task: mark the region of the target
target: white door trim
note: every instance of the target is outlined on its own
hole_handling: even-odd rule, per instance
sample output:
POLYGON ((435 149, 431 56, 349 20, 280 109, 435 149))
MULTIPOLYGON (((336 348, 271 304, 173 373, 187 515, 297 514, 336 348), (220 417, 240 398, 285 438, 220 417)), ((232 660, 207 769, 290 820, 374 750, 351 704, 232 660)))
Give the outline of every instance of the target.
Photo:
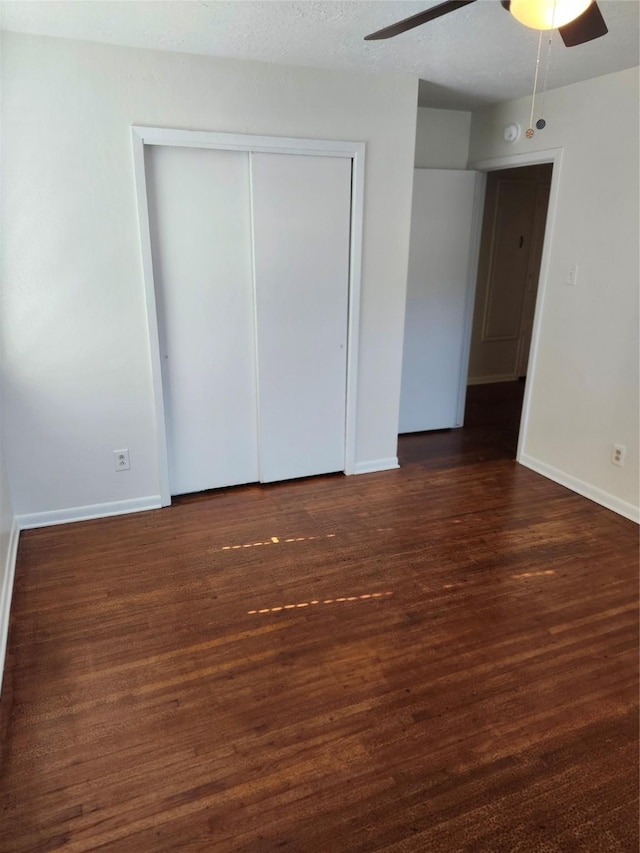
POLYGON ((481 161, 469 162, 468 168, 483 172, 499 170, 524 166, 551 163, 553 167, 547 217, 544 236, 538 289, 535 307, 527 378, 524 395, 516 457, 517 462, 522 462, 527 435, 530 410, 531 389, 537 366, 538 353, 540 342, 540 328, 542 311, 548 288, 549 264, 559 195, 563 149, 563 147, 511 155, 481 161))
POLYGON ((139 226, 154 404, 155 432, 161 501, 163 506, 171 505, 169 481, 164 405, 156 303, 151 248, 144 155, 144 145, 221 149, 254 152, 302 154, 312 156, 330 156, 351 158, 352 164, 352 178, 347 363, 345 442, 345 474, 356 473, 355 453, 360 301, 364 190, 365 144, 360 142, 302 139, 132 126, 133 159, 139 226))

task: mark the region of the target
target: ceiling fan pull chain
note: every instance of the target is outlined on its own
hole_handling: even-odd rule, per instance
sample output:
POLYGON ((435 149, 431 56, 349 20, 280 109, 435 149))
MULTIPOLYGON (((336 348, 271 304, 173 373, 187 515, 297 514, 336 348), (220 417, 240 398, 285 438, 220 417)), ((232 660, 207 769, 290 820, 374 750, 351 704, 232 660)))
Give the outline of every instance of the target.
POLYGON ((544 73, 542 91, 542 96, 540 112, 540 117, 536 123, 536 128, 540 130, 546 126, 546 122, 544 118, 544 109, 547 86, 547 81, 550 64, 550 60, 553 34, 553 29, 549 33, 549 37, 547 51, 546 67, 544 73))
POLYGON ((534 110, 540 61, 542 38, 543 31, 539 31, 539 36, 537 54, 534 82, 532 99, 529 126, 526 132, 526 137, 530 139, 534 136, 533 121, 534 110))

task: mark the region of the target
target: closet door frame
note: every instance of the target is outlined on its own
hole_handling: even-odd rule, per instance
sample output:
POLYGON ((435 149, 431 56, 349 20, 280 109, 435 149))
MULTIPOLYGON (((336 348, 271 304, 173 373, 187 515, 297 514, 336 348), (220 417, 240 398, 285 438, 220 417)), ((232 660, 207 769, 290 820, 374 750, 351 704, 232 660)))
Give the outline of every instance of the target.
POLYGON ((345 474, 355 474, 355 452, 358 357, 364 188, 365 143, 328 140, 319 140, 182 130, 151 127, 132 126, 133 158, 140 238, 151 369, 158 471, 162 507, 171 504, 163 390, 154 276, 153 271, 145 169, 145 146, 152 145, 242 151, 252 153, 271 153, 350 158, 352 167, 351 206, 351 223, 349 253, 349 272, 345 443, 345 474))

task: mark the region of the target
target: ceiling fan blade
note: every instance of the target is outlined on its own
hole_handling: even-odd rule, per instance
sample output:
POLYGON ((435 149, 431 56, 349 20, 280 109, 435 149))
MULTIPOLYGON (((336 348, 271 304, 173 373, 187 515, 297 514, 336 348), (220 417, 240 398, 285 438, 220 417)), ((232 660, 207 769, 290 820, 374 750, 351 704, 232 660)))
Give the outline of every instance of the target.
POLYGON ((447 1, 429 9, 398 22, 366 36, 364 40, 373 40, 386 39, 400 34, 465 6, 476 0, 447 0, 447 1))
POLYGON ((599 8, 594 0, 584 13, 568 24, 558 29, 564 43, 567 47, 576 46, 598 38, 607 34, 608 29, 599 8))

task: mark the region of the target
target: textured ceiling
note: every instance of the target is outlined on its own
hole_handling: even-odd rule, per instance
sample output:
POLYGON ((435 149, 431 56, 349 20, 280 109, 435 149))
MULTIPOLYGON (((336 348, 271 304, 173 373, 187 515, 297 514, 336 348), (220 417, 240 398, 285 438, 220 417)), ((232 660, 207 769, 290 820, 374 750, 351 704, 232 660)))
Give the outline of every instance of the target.
MULTIPOLYGON (((74 2, 6 0, 1 5, 2 29, 139 47, 178 51, 247 60, 373 72, 400 71, 420 77, 420 105, 465 110, 531 93, 539 34, 520 25, 494 0, 482 0, 388 41, 363 42, 366 34, 438 3, 433 0, 320 0, 189 0, 154 2, 95 0, 74 2)), ((610 30, 607 37, 567 50, 555 32, 552 40, 547 85, 552 88, 639 65, 639 0, 597 0, 610 30)), ((547 41, 545 37, 541 76, 547 65, 547 41)))

